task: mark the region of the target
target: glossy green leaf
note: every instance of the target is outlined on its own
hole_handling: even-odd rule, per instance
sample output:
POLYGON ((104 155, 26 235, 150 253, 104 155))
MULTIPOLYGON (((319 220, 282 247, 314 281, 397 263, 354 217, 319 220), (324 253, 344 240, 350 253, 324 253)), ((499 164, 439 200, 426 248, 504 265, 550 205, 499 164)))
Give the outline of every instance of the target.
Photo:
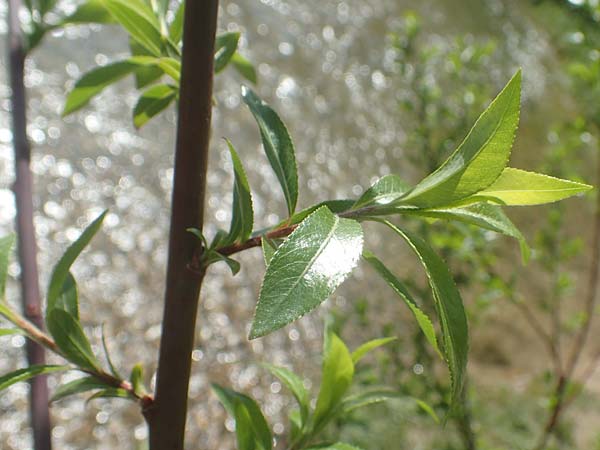
POLYGON ((272 435, 268 425, 259 407, 254 400, 245 395, 218 385, 212 383, 212 388, 227 411, 236 420, 236 431, 238 450, 272 450, 272 435))
POLYGON ((70 274, 70 269, 75 260, 89 243, 100 228, 107 212, 105 211, 89 225, 80 236, 65 252, 59 261, 55 266, 51 275, 47 295, 47 308, 46 312, 47 316, 54 309, 61 308, 70 313, 75 319, 78 317, 76 304, 77 300, 76 291, 74 286, 75 282, 70 274))
POLYGON ((17 335, 26 335, 26 334, 23 330, 16 328, 12 328, 8 329, 0 328, 0 337, 4 336, 17 335))
POLYGON ((398 392, 387 389, 374 389, 344 398, 340 409, 342 414, 346 414, 360 408, 384 402, 391 399, 402 398, 404 396, 398 392))
POLYGON ((298 194, 298 180, 296 163, 293 143, 287 129, 275 111, 255 94, 252 90, 244 86, 242 90, 242 96, 257 122, 260 130, 263 146, 269 161, 281 185, 286 200, 289 216, 293 215, 296 206, 298 194))
MULTIPOLYGON (((156 65, 142 65, 134 70, 135 80, 137 89, 141 89, 158 80, 164 73, 163 69, 156 65)), ((147 57, 152 57, 152 54, 131 37, 129 40, 130 52, 132 56, 136 57, 140 56, 147 57)))
POLYGON ((361 196, 353 205, 353 209, 359 209, 367 206, 380 205, 386 205, 399 198, 410 189, 409 185, 396 175, 386 175, 378 180, 368 189, 361 196))
POLYGON ((315 432, 322 428, 330 418, 330 414, 337 408, 351 384, 354 374, 354 366, 351 355, 348 349, 341 339, 327 328, 324 339, 322 379, 314 414, 314 428, 315 432))
POLYGON ((178 89, 173 86, 165 84, 161 84, 150 87, 142 94, 138 100, 133 112, 133 119, 135 127, 138 128, 142 127, 145 123, 168 107, 177 96, 178 89))
POLYGON ((68 272, 60 292, 58 296, 51 305, 48 305, 48 310, 51 308, 58 308, 67 312, 77 319, 79 318, 78 301, 78 294, 76 282, 74 278, 70 272, 68 272))
POLYGON ((230 62, 241 76, 253 84, 257 85, 257 79, 258 79, 255 67, 252 63, 238 52, 235 52, 231 58, 230 62))
POLYGON ((374 339, 363 344, 359 346, 356 350, 352 352, 352 359, 354 366, 365 356, 370 352, 375 349, 397 340, 397 337, 389 337, 385 338, 374 339))
POLYGON ((136 364, 133 368, 131 372, 130 379, 135 394, 141 397, 147 394, 147 390, 144 384, 143 379, 143 366, 140 364, 136 364))
POLYGON ((487 188, 477 193, 476 198, 480 197, 506 205, 510 206, 533 205, 555 202, 592 189, 589 185, 562 179, 552 177, 545 175, 512 168, 506 168, 495 182, 487 188))
POLYGON ((65 357, 67 359, 83 369, 98 370, 100 366, 93 353, 89 342, 83 331, 82 327, 76 319, 64 310, 55 308, 47 314, 46 321, 48 329, 53 338, 65 357))
POLYGON ((354 220, 338 218, 326 207, 321 207, 301 223, 283 243, 274 255, 267 269, 262 286, 250 335, 251 339, 266 335, 292 322, 313 309, 330 296, 356 266, 362 250, 363 236, 361 226, 354 220))
POLYGON ((287 369, 267 364, 262 364, 266 368, 284 384, 292 393, 299 405, 300 409, 300 428, 303 428, 307 421, 309 413, 310 400, 309 393, 305 387, 302 378, 291 371, 287 369))
POLYGON ((468 351, 468 327, 462 299, 446 264, 433 250, 428 244, 419 237, 411 234, 386 221, 385 224, 406 240, 409 245, 418 256, 425 269, 433 294, 434 301, 441 325, 444 355, 449 368, 452 383, 451 394, 452 407, 458 405, 465 375, 468 351))
POLYGON ((226 140, 230 153, 233 164, 234 172, 233 203, 231 224, 227 242, 232 243, 236 241, 243 242, 247 240, 252 233, 253 227, 253 208, 250 187, 241 161, 231 142, 226 140))
POLYGON ((241 267, 239 262, 214 250, 207 251, 206 259, 206 263, 209 265, 215 262, 222 262, 226 263, 229 267, 231 271, 234 276, 240 271, 241 267))
POLYGON ((351 209, 354 204, 354 200, 328 200, 314 205, 294 214, 292 217, 286 220, 278 225, 283 226, 286 224, 297 224, 303 221, 307 217, 315 211, 325 205, 332 213, 339 214, 345 212, 351 209))
POLYGON ((129 400, 136 400, 127 390, 120 388, 116 388, 108 388, 101 390, 97 392, 91 396, 86 400, 86 404, 96 399, 119 398, 129 400))
POLYGON ((530 249, 523 235, 504 213, 499 206, 483 203, 480 203, 462 207, 418 210, 404 210, 403 213, 407 214, 439 219, 454 220, 470 224, 515 238, 519 242, 524 263, 529 260, 530 253, 530 249))
POLYGON ((88 72, 79 79, 72 90, 68 94, 63 112, 63 116, 70 114, 83 107, 95 96, 107 87, 133 72, 140 65, 130 59, 109 64, 92 70, 88 72))
POLYGON ((103 0, 104 6, 118 23, 122 25, 132 38, 149 51, 153 56, 160 56, 163 45, 159 22, 151 8, 143 0, 103 0))
POLYGON ((4 301, 5 299, 6 282, 10 257, 12 249, 15 239, 15 235, 12 234, 5 237, 0 238, 0 301, 4 301))
POLYGON ((502 91, 479 118, 467 136, 454 153, 435 171, 424 179, 399 201, 406 204, 427 208, 447 205, 465 198, 491 185, 506 166, 512 146, 519 119, 520 107, 521 71, 519 70, 502 91))
POLYGON ((267 266, 268 266, 274 254, 277 249, 264 235, 261 240, 261 246, 266 267, 267 266))
POLYGON ((221 72, 228 64, 234 54, 235 54, 240 36, 240 32, 228 32, 216 36, 215 43, 214 71, 217 73, 221 72))
POLYGON ((424 334, 427 340, 434 349, 440 356, 442 355, 440 351, 434 327, 430 318, 420 308, 405 286, 376 256, 366 250, 363 254, 363 258, 370 264, 405 303, 413 314, 421 330, 424 334))
POLYGON ((1 377, 0 378, 0 392, 10 386, 19 382, 26 381, 36 376, 61 371, 65 371, 71 369, 67 366, 49 365, 35 365, 27 368, 19 369, 1 377))
POLYGON ((169 37, 175 44, 179 44, 182 38, 183 33, 183 29, 185 6, 185 0, 183 0, 179 6, 176 13, 172 23, 169 28, 169 37))
POLYGON ((75 394, 92 391, 92 390, 105 389, 109 386, 104 382, 93 376, 87 376, 85 377, 79 378, 60 386, 55 390, 50 402, 54 402, 75 394))
POLYGON ((112 16, 105 7, 103 3, 104 0, 88 0, 78 6, 73 13, 64 18, 60 22, 60 26, 85 24, 90 23, 94 23, 105 24, 115 22, 112 16))

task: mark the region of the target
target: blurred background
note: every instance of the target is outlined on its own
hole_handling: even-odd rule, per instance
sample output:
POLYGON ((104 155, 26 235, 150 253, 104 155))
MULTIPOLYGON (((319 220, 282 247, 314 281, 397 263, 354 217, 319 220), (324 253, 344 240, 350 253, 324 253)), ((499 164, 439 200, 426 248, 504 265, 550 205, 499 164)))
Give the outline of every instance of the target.
MULTIPOLYGON (((294 138, 300 173, 300 207, 331 198, 356 198, 377 178, 392 172, 413 183, 431 171, 457 146, 483 109, 520 66, 524 81, 521 121, 510 165, 596 184, 595 166, 600 118, 600 10, 596 0, 343 0, 222 0, 219 29, 242 32, 241 51, 258 70, 258 91, 280 114, 294 138)), ((130 113, 137 98, 130 79, 110 88, 80 112, 61 119, 66 90, 88 69, 128 55, 127 38, 117 27, 81 26, 56 31, 27 59, 26 74, 36 196, 35 203, 42 287, 46 285, 53 264, 89 221, 109 207, 103 230, 73 268, 81 290, 81 317, 94 344, 100 345, 101 327, 105 328, 115 363, 126 372, 139 361, 153 374, 159 344, 176 114, 172 108, 136 132, 130 113)), ((562 203, 507 211, 533 247, 532 261, 525 267, 513 240, 457 224, 406 222, 433 244, 450 266, 467 305, 471 329, 469 375, 463 412, 442 428, 410 401, 399 400, 365 410, 330 432, 367 449, 533 449, 540 439, 554 403, 556 351, 568 354, 586 317, 583 310, 590 267, 594 193, 562 203)), ((294 400, 257 362, 285 365, 318 385, 323 319, 333 315, 337 330, 352 349, 367 339, 398 335, 398 342, 372 356, 358 374, 360 385, 385 384, 431 404, 441 416, 445 411, 449 376, 428 346, 407 310, 367 266, 362 266, 319 310, 268 337, 250 342, 246 338, 258 293, 263 264, 259 249, 241 254, 242 270, 234 279, 225 265, 212 266, 203 288, 190 390, 189 449, 234 449, 233 424, 209 389, 215 380, 256 397, 278 436, 286 432, 285 414, 294 400)), ((229 69, 216 79, 208 199, 208 235, 230 224, 232 168, 222 137, 231 139, 245 163, 253 193, 256 228, 277 224, 285 215, 285 204, 261 148, 255 122, 240 100, 240 75, 229 69)), ((73 398, 53 405, 55 447, 62 449, 145 449, 146 427, 137 407, 124 402, 73 398)), ((600 449, 600 375, 594 373, 599 348, 594 325, 569 391, 575 395, 547 449, 600 449)), ((0 236, 14 230, 12 138, 6 52, 2 52, 0 78, 0 236)), ((27 415, 27 384, 21 383, 0 395, 0 449, 31 449, 27 415)), ((409 283, 426 309, 432 307, 426 282, 408 250, 386 244, 390 236, 382 229, 368 224, 367 245, 409 283)), ((23 337, 1 337, 0 374, 25 365, 23 337)), ((6 49, 6 2, 0 2, 0 40, 6 49)), ((18 287, 13 281, 7 297, 18 304, 18 287)), ((77 2, 60 1, 60 8, 70 12, 77 2)), ((12 262, 10 275, 18 277, 18 263, 12 262)))

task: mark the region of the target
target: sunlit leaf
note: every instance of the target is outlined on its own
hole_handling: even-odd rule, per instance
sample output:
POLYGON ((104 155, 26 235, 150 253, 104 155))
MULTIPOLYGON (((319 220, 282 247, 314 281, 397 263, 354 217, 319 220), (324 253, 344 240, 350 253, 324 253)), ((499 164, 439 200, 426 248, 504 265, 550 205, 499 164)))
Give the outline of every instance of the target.
POLYGON ((228 244, 237 241, 243 242, 247 240, 252 233, 253 227, 253 210, 251 193, 249 184, 241 161, 231 142, 226 140, 228 145, 233 164, 234 172, 233 203, 231 224, 228 239, 228 244))
POLYGON ((321 207, 302 222, 283 243, 274 255, 267 269, 261 290, 250 335, 251 339, 266 335, 292 322, 316 307, 333 293, 355 267, 362 251, 363 237, 361 226, 354 220, 338 218, 326 207, 321 207))
POLYGON ((168 107, 177 96, 178 91, 175 86, 165 84, 161 84, 150 87, 140 97, 133 111, 134 125, 138 128, 142 127, 145 123, 168 107))
POLYGON ((172 41, 177 44, 181 41, 183 33, 183 27, 185 7, 185 0, 183 0, 179 6, 176 13, 172 23, 169 28, 169 36, 172 41))
POLYGON ((298 179, 294 148, 291 138, 284 124, 274 110, 262 100, 249 88, 242 87, 242 96, 257 122, 259 127, 265 152, 270 163, 281 185, 286 200, 289 216, 293 215, 296 206, 298 194, 298 179))
POLYGON ((589 185, 562 179, 552 177, 545 175, 512 168, 506 168, 495 182, 490 186, 484 190, 478 192, 475 198, 480 197, 506 205, 510 206, 517 205, 535 205, 554 202, 585 192, 593 188, 589 185))
POLYGON ((239 74, 247 80, 253 84, 257 85, 257 75, 256 70, 253 64, 247 59, 238 52, 235 52, 231 58, 230 62, 234 67, 239 74))
POLYGON ((60 26, 70 25, 74 25, 90 23, 97 23, 104 24, 114 22, 114 20, 112 16, 105 7, 103 3, 104 0, 88 0, 79 5, 73 13, 64 18, 60 22, 60 26))
POLYGON ((399 392, 387 389, 374 389, 344 398, 341 407, 342 413, 346 414, 360 408, 367 406, 384 402, 391 399, 403 398, 406 397, 399 392))
POLYGON ((75 318, 65 311, 61 309, 53 308, 47 315, 46 321, 48 329, 55 341, 57 345, 67 359, 82 368, 93 370, 98 370, 100 366, 93 353, 90 344, 79 323, 75 318))
POLYGON ((235 54, 240 36, 240 32, 228 32, 216 36, 215 43, 214 69, 215 73, 221 72, 228 64, 234 54, 235 54))
POLYGON ((363 254, 363 258, 370 264, 405 303, 414 315, 416 321, 427 340, 436 352, 441 356, 434 327, 430 319, 420 308, 405 286, 376 256, 366 250, 363 254))
POLYGON ((397 337, 389 337, 385 338, 374 339, 363 344, 359 346, 356 350, 352 352, 352 359, 354 366, 365 356, 370 352, 375 349, 397 340, 397 337))
POLYGON ((104 382, 93 376, 88 376, 80 378, 59 386, 55 391, 50 401, 53 402, 60 400, 69 396, 94 390, 103 389, 110 387, 104 382))
POLYGON ((396 175, 386 175, 378 180, 368 189, 361 196, 353 205, 353 209, 357 209, 374 205, 385 205, 399 198, 410 189, 409 185, 396 175))
POLYGON ((86 404, 92 401, 97 399, 114 398, 118 398, 128 400, 137 400, 130 393, 130 392, 124 389, 120 388, 107 388, 97 392, 91 396, 86 400, 86 404))
POLYGON ((64 310, 77 319, 79 318, 78 301, 78 294, 76 281, 70 272, 68 272, 58 297, 54 300, 52 304, 48 303, 48 310, 52 308, 58 308, 64 310))
POLYGON ((262 364, 266 368, 275 376, 291 391, 299 405, 300 409, 300 428, 302 428, 307 422, 309 411, 310 402, 309 393, 305 387, 302 378, 287 369, 267 364, 262 364))
POLYGON ((141 397, 147 394, 147 390, 143 381, 143 366, 140 364, 136 364, 133 368, 131 372, 130 379, 135 394, 141 397))
POLYGON ((447 205, 465 198, 491 185, 506 166, 512 146, 519 119, 520 107, 521 71, 518 71, 502 91, 479 118, 467 136, 454 153, 435 171, 424 179, 403 197, 398 202, 427 208, 447 205))
POLYGON ((23 335, 27 334, 22 330, 17 328, 12 328, 8 329, 0 328, 0 337, 4 336, 17 335, 23 335))
POLYGON ((49 365, 35 365, 27 368, 19 369, 1 377, 0 378, 0 392, 10 386, 19 382, 26 381, 36 376, 49 373, 61 371, 65 371, 71 369, 67 366, 49 365))

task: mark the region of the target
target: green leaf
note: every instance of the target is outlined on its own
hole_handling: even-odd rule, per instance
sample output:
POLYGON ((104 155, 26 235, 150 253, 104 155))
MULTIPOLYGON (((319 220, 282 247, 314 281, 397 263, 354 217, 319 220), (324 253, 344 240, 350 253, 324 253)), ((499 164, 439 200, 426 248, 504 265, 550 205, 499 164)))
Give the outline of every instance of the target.
POLYGON ((59 348, 67 359, 83 369, 98 370, 100 366, 93 353, 89 342, 77 320, 67 312, 61 309, 53 308, 46 317, 47 327, 59 348))
POLYGON ((130 380, 134 391, 137 396, 142 397, 147 394, 147 390, 144 384, 143 379, 143 366, 140 364, 136 364, 131 371, 130 380))
POLYGON ((140 65, 134 61, 130 59, 109 64, 92 70, 88 72, 79 79, 72 90, 68 94, 63 112, 63 116, 69 115, 84 106, 95 96, 107 87, 133 72, 140 65))
POLYGON ((52 305, 49 304, 48 309, 53 308, 58 308, 67 312, 77 319, 79 318, 78 301, 78 295, 76 281, 70 272, 68 272, 58 297, 54 301, 52 305))
POLYGON ((341 405, 341 410, 343 414, 346 414, 360 408, 371 405, 383 402, 392 399, 405 397, 398 392, 387 389, 374 389, 344 398, 344 399, 341 405))
POLYGON ((60 308, 70 313, 76 320, 78 316, 77 300, 75 282, 70 274, 70 269, 73 263, 100 228, 108 211, 105 211, 89 225, 80 236, 65 252, 54 268, 50 280, 47 296, 47 306, 46 315, 56 308, 60 308))
POLYGON ((136 128, 142 127, 145 123, 168 107, 177 96, 178 91, 175 86, 164 84, 160 84, 151 87, 144 92, 138 100, 133 112, 134 119, 134 124, 136 128))
POLYGON ((22 330, 17 328, 5 329, 0 328, 0 337, 4 336, 17 335, 26 335, 26 333, 22 330))
POLYGON ((427 340, 437 353, 441 356, 434 327, 430 319, 419 307, 405 286, 376 256, 365 250, 363 257, 379 274, 386 282, 398 295, 406 304, 413 314, 421 330, 424 334, 427 340))
POLYGON ((39 11, 41 16, 44 17, 46 13, 50 11, 55 5, 57 0, 38 0, 39 7, 39 11))
POLYGON ((49 373, 61 371, 65 371, 71 369, 67 366, 49 365, 37 365, 17 370, 1 377, 0 378, 0 392, 10 386, 19 382, 28 380, 36 376, 49 373))
POLYGON ((475 204, 463 207, 417 210, 403 210, 401 213, 439 219, 454 220, 473 225, 512 237, 519 242, 523 261, 528 262, 530 254, 530 249, 523 235, 504 213, 500 207, 484 203, 475 204))
POLYGON ((89 397, 86 401, 86 405, 93 400, 97 399, 108 398, 119 398, 129 400, 137 400, 127 390, 120 388, 113 388, 104 389, 96 393, 89 397))
POLYGON ((179 44, 182 39, 185 7, 185 0, 183 0, 179 6, 172 22, 169 29, 169 37, 175 44, 179 44))
POLYGON ((236 51, 240 36, 240 32, 228 32, 216 36, 215 43, 214 69, 215 73, 221 72, 227 65, 236 51))
POLYGON ((277 249, 266 237, 267 236, 263 236, 261 240, 261 247, 263 252, 263 256, 265 261, 265 265, 268 266, 274 254, 277 249))
POLYGON ((11 235, 13 234, 7 236, 0 239, 0 301, 4 301, 5 299, 6 282, 9 262, 10 256, 15 239, 15 235, 11 235))
POLYGON ((339 442, 338 443, 332 444, 327 444, 316 446, 311 447, 306 449, 307 450, 362 450, 361 448, 348 444, 339 442))
POLYGON ((234 276, 240 271, 241 267, 239 262, 212 249, 211 249, 206 252, 206 264, 209 265, 215 262, 225 262, 229 267, 231 271, 234 276))
POLYGON ((249 238, 252 233, 253 227, 253 208, 250 187, 241 161, 231 142, 226 140, 232 159, 235 177, 233 191, 233 204, 231 224, 227 242, 232 243, 236 241, 244 242, 249 238))
POLYGON ((491 185, 506 166, 512 146, 519 119, 520 105, 521 71, 519 70, 502 91, 479 118, 467 136, 454 153, 435 171, 424 179, 412 190, 398 201, 402 203, 427 208, 447 205, 465 198, 491 185))
POLYGON ((409 185, 396 175, 386 175, 378 180, 368 189, 361 196, 354 204, 352 210, 374 205, 386 205, 399 198, 410 189, 409 185))
POLYGON ((331 414, 338 406, 351 384, 354 374, 354 366, 351 355, 348 349, 341 339, 334 333, 330 329, 326 329, 324 340, 323 359, 322 380, 314 414, 314 430, 316 434, 327 422, 331 418, 331 414))
POLYGON ((545 175, 512 168, 506 168, 495 182, 487 188, 479 192, 472 198, 479 198, 488 199, 508 206, 529 205, 534 205, 555 202, 592 189, 589 185, 552 177, 545 175))
POLYGON ((241 76, 250 82, 255 85, 257 84, 257 74, 255 69, 252 63, 238 52, 235 52, 231 58, 230 62, 241 76))
POLYGON ((93 390, 103 389, 110 387, 104 382, 93 376, 86 376, 72 381, 58 387, 49 402, 54 402, 60 400, 69 396, 93 390))
POLYGON ((299 376, 287 369, 267 364, 262 364, 262 366, 266 368, 284 384, 292 393, 299 405, 300 409, 300 424, 299 428, 301 429, 306 425, 309 413, 310 400, 308 391, 304 386, 303 381, 299 376))
POLYGON ((117 22, 122 25, 132 38, 149 51, 153 56, 161 56, 161 52, 163 45, 163 41, 158 20, 151 8, 143 0, 103 0, 103 4, 117 22))
POLYGON ((88 0, 78 6, 74 12, 60 21, 58 26, 75 25, 93 23, 105 24, 115 22, 112 16, 105 7, 103 3, 104 0, 88 0))
POLYGON ((267 423, 259 407, 254 400, 245 395, 218 385, 213 383, 212 388, 227 411, 236 420, 236 430, 238 450, 272 450, 272 436, 267 423))
POLYGON ((456 407, 459 403, 466 370, 468 347, 468 329, 465 311, 461 297, 447 266, 444 262, 424 240, 399 228, 389 222, 385 221, 386 225, 406 240, 409 245, 418 256, 425 269, 433 294, 434 301, 441 325, 444 355, 449 368, 452 386, 451 391, 452 406, 456 407))
POLYGON ((396 336, 384 338, 374 339, 363 344, 358 347, 352 354, 352 359, 354 366, 367 354, 373 350, 380 347, 397 340, 396 336))
POLYGON ((112 361, 108 348, 107 342, 104 329, 104 324, 103 324, 101 329, 102 333, 102 338, 101 336, 102 344, 106 360, 109 366, 111 372, 113 376, 114 376, 118 379, 123 379, 119 372, 116 368, 112 361))
MULTIPOLYGON (((164 73, 163 69, 156 65, 143 65, 135 69, 134 74, 135 76, 136 88, 141 89, 158 80, 164 73)), ((142 46, 135 40, 130 38, 129 43, 131 55, 135 57, 140 56, 148 57, 148 56, 152 57, 151 53, 142 46)))
POLYGON ((339 214, 345 212, 351 209, 354 204, 354 200, 328 200, 314 205, 294 214, 292 217, 286 220, 279 224, 280 226, 284 226, 287 224, 297 224, 303 221, 307 217, 315 211, 325 205, 332 213, 339 214))
POLYGON ((418 407, 426 413, 438 424, 441 422, 438 416, 433 408, 428 404, 422 400, 418 399, 414 399, 418 407))
POLYGON ((263 101, 250 89, 242 86, 242 96, 257 122, 260 130, 263 146, 269 161, 281 185, 286 200, 289 216, 293 215, 296 206, 298 194, 298 180, 296 163, 293 143, 287 129, 275 111, 263 101))
POLYGON ((250 339, 266 335, 292 322, 313 309, 330 296, 356 266, 362 250, 363 236, 361 226, 354 220, 338 218, 326 207, 321 207, 301 223, 283 243, 274 255, 267 269, 262 286, 250 335, 250 339))

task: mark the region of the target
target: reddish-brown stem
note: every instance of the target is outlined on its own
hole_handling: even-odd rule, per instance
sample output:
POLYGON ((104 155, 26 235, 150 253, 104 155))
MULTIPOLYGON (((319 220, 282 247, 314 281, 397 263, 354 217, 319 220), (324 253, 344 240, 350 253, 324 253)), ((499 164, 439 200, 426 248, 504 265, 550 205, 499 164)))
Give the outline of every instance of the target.
MULTIPOLYGON (((43 328, 36 252, 36 241, 33 220, 33 200, 32 177, 30 169, 30 147, 26 132, 27 123, 26 112, 26 98, 24 82, 24 65, 26 56, 19 17, 21 0, 9 0, 9 39, 11 98, 11 109, 15 158, 15 168, 16 178, 14 186, 17 214, 16 213, 19 258, 21 269, 20 279, 23 308, 26 317, 39 328, 43 328)), ((33 432, 34 446, 36 450, 51 450, 51 426, 48 405, 48 392, 46 376, 39 376, 30 381, 30 419, 33 432)), ((27 342, 27 357, 30 365, 43 365, 45 361, 44 348, 32 341, 27 342)))
MULTIPOLYGON (((262 240, 262 236, 256 236, 242 243, 237 243, 217 249, 219 253, 225 256, 229 256, 251 248, 261 246, 262 240)), ((265 236, 269 239, 276 239, 286 237, 294 231, 298 225, 296 224, 274 230, 266 233, 265 236)))
POLYGON ((204 272, 192 270, 194 257, 200 250, 199 241, 186 229, 191 228, 202 230, 203 224, 205 191, 211 120, 214 47, 217 22, 218 0, 186 1, 183 40, 182 64, 174 174, 165 301, 155 400, 152 406, 143 410, 149 426, 150 450, 183 450, 192 352, 196 333, 195 328, 199 295, 204 272))

